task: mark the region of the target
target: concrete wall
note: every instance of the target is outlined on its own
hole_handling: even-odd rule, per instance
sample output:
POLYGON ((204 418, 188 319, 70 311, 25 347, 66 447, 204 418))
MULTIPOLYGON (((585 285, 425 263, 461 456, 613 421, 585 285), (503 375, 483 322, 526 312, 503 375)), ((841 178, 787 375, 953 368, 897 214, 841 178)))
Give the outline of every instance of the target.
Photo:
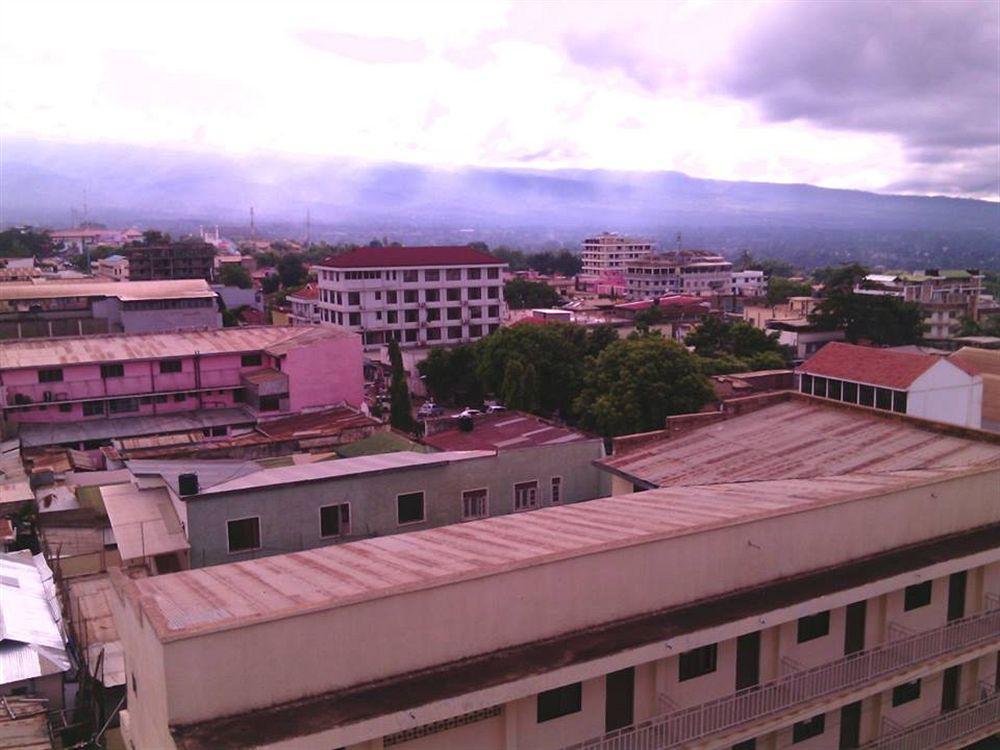
POLYGON ((185 502, 192 566, 199 567, 294 551, 371 537, 425 529, 462 521, 462 491, 487 488, 489 516, 513 513, 513 486, 516 482, 537 480, 539 484, 539 508, 551 504, 551 477, 562 477, 563 504, 607 496, 611 489, 606 475, 590 464, 602 455, 600 440, 549 446, 543 451, 531 448, 501 452, 496 456, 460 461, 437 467, 419 467, 391 472, 206 497, 185 502), (262 550, 233 554, 228 553, 227 520, 260 516, 262 550), (319 508, 345 502, 350 504, 351 534, 327 539, 320 536, 319 508), (397 495, 417 491, 425 492, 425 521, 401 526, 397 523, 397 495))
MULTIPOLYGON (((1000 469, 913 488, 727 527, 499 572, 489 576, 219 633, 169 643, 165 647, 173 720, 190 722, 266 706, 419 669, 770 581, 801 572, 822 568, 938 536, 997 521, 996 490, 1000 469), (410 623, 410 638, 400 639, 400 622, 410 623), (246 653, 269 655, 267 660, 244 658, 246 653), (377 650, 357 647, 361 644, 379 644, 377 650), (825 533, 836 526, 837 535, 825 533)), ((686 637, 674 639, 673 647, 681 652, 698 644, 686 637)))
POLYGON ((949 361, 943 359, 922 374, 909 388, 907 402, 907 414, 925 419, 977 429, 981 428, 982 418, 983 389, 982 378, 971 376, 949 361))
POLYGON ((200 329, 214 329, 222 327, 222 316, 214 302, 209 306, 159 310, 122 310, 120 314, 122 330, 127 333, 140 333, 200 329))
POLYGON ((291 349, 283 358, 280 369, 288 376, 291 396, 290 408, 293 412, 312 407, 332 405, 344 402, 359 409, 364 399, 364 384, 361 336, 352 335, 341 337, 332 337, 321 340, 309 346, 291 349))

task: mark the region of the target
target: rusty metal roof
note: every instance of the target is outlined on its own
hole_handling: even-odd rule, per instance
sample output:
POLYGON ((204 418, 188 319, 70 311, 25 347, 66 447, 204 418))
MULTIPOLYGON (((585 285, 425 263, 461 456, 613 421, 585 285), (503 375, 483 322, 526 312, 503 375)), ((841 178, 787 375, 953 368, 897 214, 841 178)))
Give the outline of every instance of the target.
POLYGON ((393 535, 261 559, 185 571, 135 581, 132 595, 137 596, 162 641, 175 640, 406 593, 627 546, 697 533, 928 483, 961 473, 957 468, 799 480, 795 479, 661 489, 514 514, 405 534, 393 535))
POLYGON ((855 409, 841 408, 813 400, 793 399, 754 412, 715 423, 600 462, 600 466, 637 483, 649 486, 702 485, 726 482, 741 482, 771 479, 802 479, 835 476, 855 472, 874 473, 918 469, 958 468, 1000 464, 1000 445, 938 432, 901 419, 887 419, 855 409))
POLYGON ((64 365, 157 359, 185 356, 263 352, 279 356, 293 349, 326 339, 351 337, 357 335, 339 326, 325 325, 310 327, 273 326, 243 327, 164 333, 101 334, 92 336, 19 340, 0 342, 0 369, 36 367, 56 367, 64 365))
POLYGON ((0 286, 0 301, 31 300, 82 297, 115 297, 125 301, 169 299, 214 298, 215 293, 204 279, 183 279, 178 280, 128 281, 107 282, 86 280, 61 281, 53 280, 20 283, 16 282, 6 283, 0 286))

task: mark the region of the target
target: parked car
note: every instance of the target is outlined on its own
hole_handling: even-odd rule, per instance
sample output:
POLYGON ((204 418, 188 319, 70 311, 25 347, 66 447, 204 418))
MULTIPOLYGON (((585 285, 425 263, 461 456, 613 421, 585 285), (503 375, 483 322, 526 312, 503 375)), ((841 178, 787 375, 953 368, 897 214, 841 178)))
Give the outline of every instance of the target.
POLYGON ((506 411, 506 407, 501 404, 492 404, 487 407, 486 412, 487 414, 491 414, 506 411))
POLYGON ((426 402, 421 405, 417 412, 417 416, 423 418, 440 416, 444 414, 444 409, 432 402, 426 402))
POLYGON ((484 413, 480 410, 469 407, 467 407, 453 417, 457 419, 465 417, 472 417, 481 415, 484 413))

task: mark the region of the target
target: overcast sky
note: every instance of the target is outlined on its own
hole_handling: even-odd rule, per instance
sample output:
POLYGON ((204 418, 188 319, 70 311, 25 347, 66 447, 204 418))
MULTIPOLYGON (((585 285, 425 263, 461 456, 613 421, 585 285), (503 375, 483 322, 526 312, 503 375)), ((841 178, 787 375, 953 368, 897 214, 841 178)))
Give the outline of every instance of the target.
POLYGON ((699 177, 811 183, 830 187, 997 198, 1000 188, 1000 1, 890 2, 693 2, 441 3, 225 2, 60 2, 0 0, 0 131, 3 135, 75 142, 104 141, 238 153, 319 154, 448 166, 468 165, 677 170, 699 177))

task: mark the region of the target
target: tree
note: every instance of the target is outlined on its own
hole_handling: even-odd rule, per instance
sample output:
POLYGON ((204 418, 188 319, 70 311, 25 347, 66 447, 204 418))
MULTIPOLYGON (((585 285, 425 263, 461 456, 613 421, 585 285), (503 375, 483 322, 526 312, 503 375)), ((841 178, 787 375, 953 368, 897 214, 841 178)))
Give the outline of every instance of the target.
POLYGON ((27 229, 11 228, 0 233, 0 257, 18 257, 25 258, 34 256, 39 257, 50 255, 53 249, 51 239, 48 234, 27 229))
POLYGON ((878 346, 897 346, 917 343, 922 338, 924 330, 923 313, 919 305, 891 296, 856 294, 851 291, 834 290, 822 300, 810 316, 810 322, 824 330, 844 329, 847 340, 854 343, 864 339, 878 346))
POLYGON ((162 232, 158 230, 147 230, 142 233, 143 238, 142 243, 147 246, 167 244, 171 243, 171 237, 169 233, 162 232))
POLYGON ((560 303, 561 298, 557 291, 546 284, 519 278, 515 278, 505 283, 504 289, 504 297, 510 309, 545 308, 552 307, 560 303))
POLYGON ((798 282, 779 276, 773 276, 768 279, 768 290, 766 299, 768 306, 773 306, 787 302, 789 298, 800 296, 812 297, 812 288, 810 284, 803 282, 798 282))
POLYGON ((280 284, 280 278, 276 275, 267 275, 262 278, 261 283, 261 289, 266 294, 272 294, 278 291, 280 284))
POLYGON ((278 255, 274 252, 269 250, 257 253, 254 256, 256 263, 259 268, 266 268, 275 267, 279 260, 278 255))
POLYGON ((586 352, 589 357, 597 357, 605 348, 619 339, 618 331, 610 325, 600 325, 590 329, 587 335, 586 352))
POLYGON ((576 409, 581 416, 581 424, 606 436, 614 436, 663 428, 665 418, 670 415, 697 411, 714 396, 710 383, 701 370, 697 358, 679 344, 655 334, 634 335, 611 344, 594 360, 586 372, 580 394, 576 401, 576 409))
POLYGON ((252 279, 247 269, 240 264, 234 263, 224 263, 219 271, 219 281, 225 286, 234 286, 243 289, 249 289, 252 285, 252 279))
POLYGON ((399 345, 395 339, 391 339, 388 347, 391 370, 390 396, 391 400, 390 422, 393 427, 408 432, 413 431, 414 424, 410 394, 399 345))
POLYGON ((712 357, 724 355, 731 355, 737 357, 748 357, 765 352, 781 353, 782 349, 778 341, 778 334, 764 331, 745 321, 730 321, 717 316, 706 316, 698 327, 685 337, 685 344, 694 347, 697 354, 704 357, 712 357))
POLYGON ((443 348, 434 348, 426 358, 417 364, 417 368, 428 390, 436 400, 442 403, 473 405, 482 403, 484 394, 482 384, 477 371, 477 360, 475 351, 472 345, 460 345, 449 349, 443 348))
POLYGON ((286 254, 279 259, 277 266, 277 271, 281 284, 286 288, 292 288, 300 286, 306 282, 308 278, 308 273, 300 256, 293 254, 286 254))

